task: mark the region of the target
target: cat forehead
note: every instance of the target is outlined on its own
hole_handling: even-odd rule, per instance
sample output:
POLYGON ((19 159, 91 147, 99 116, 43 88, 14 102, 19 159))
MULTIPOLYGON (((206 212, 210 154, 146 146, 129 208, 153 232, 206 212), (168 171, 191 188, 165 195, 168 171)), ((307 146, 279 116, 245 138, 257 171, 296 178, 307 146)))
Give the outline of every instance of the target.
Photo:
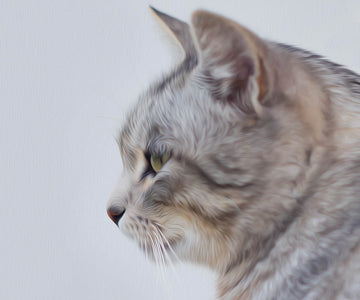
POLYGON ((140 98, 134 109, 130 113, 124 127, 121 132, 119 142, 122 152, 136 151, 135 149, 160 151, 163 146, 175 151, 193 153, 200 153, 207 148, 209 143, 221 142, 221 138, 217 138, 215 142, 205 137, 216 136, 215 132, 230 126, 236 126, 236 123, 240 123, 239 115, 229 106, 219 101, 214 101, 209 91, 200 87, 196 79, 196 70, 191 73, 187 73, 181 78, 177 77, 159 89, 158 84, 152 87, 145 93, 140 98))
POLYGON ((185 99, 184 93, 188 92, 185 87, 189 71, 189 66, 184 64, 182 65, 163 78, 159 81, 155 83, 141 95, 133 110, 129 112, 125 123, 120 133, 119 139, 119 143, 122 147, 137 146, 135 145, 144 147, 146 142, 152 137, 158 135, 159 125, 164 126, 172 126, 174 125, 169 123, 168 117, 172 115, 172 121, 176 122, 176 116, 179 116, 179 108, 183 99, 185 99))

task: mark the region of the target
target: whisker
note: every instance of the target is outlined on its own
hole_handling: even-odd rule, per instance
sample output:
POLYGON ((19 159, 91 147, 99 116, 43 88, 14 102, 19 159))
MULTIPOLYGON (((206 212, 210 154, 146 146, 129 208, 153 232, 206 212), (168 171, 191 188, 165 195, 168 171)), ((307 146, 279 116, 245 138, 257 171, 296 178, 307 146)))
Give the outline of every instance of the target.
POLYGON ((158 237, 155 231, 153 229, 152 231, 154 234, 154 241, 157 251, 157 252, 159 256, 159 263, 161 274, 164 283, 165 281, 165 261, 163 253, 159 243, 158 237))
POLYGON ((152 224, 151 225, 157 233, 162 235, 163 239, 161 239, 162 238, 158 235, 157 235, 159 242, 160 245, 164 254, 166 259, 170 265, 173 265, 170 256, 169 256, 164 244, 163 240, 164 238, 166 240, 165 236, 164 236, 158 228, 152 224))
MULTIPOLYGON (((158 231, 163 238, 167 244, 167 245, 173 256, 174 256, 178 263, 182 264, 181 260, 179 258, 175 252, 173 248, 164 234, 159 228, 158 231)), ((159 226, 166 228, 167 227, 163 226, 162 225, 155 222, 156 225, 159 226)))
MULTIPOLYGON (((177 281, 180 282, 181 282, 180 278, 177 275, 177 274, 173 261, 168 253, 168 252, 165 247, 163 240, 162 239, 160 244, 167 259, 168 263, 169 264, 172 271, 175 276, 177 281)), ((162 235, 164 240, 168 243, 167 239, 166 238, 162 232, 161 233, 160 229, 153 225, 152 225, 156 230, 158 233, 162 235)), ((178 259, 177 256, 176 258, 178 259)), ((159 237, 160 239, 160 236, 159 237)))
POLYGON ((154 257, 156 267, 159 268, 159 265, 158 258, 157 254, 155 250, 155 245, 152 237, 150 233, 148 231, 147 234, 149 237, 151 241, 152 252, 154 257))
MULTIPOLYGON (((167 262, 174 274, 177 281, 178 282, 182 282, 178 276, 176 271, 172 260, 165 246, 164 241, 164 240, 168 243, 167 239, 166 238, 159 228, 156 225, 152 224, 151 225, 155 232, 155 235, 157 239, 162 250, 162 252, 165 256, 167 262), (162 235, 163 239, 161 237, 162 235)), ((172 295, 173 289, 170 288, 170 284, 169 281, 166 281, 167 285, 167 293, 168 293, 171 299, 172 298, 174 297, 170 295, 172 295)), ((165 269, 168 270, 168 269, 169 268, 165 269)))
POLYGON ((148 244, 146 240, 144 242, 145 253, 145 257, 146 261, 149 261, 148 254, 148 244))
POLYGON ((147 243, 146 239, 143 239, 142 242, 142 249, 145 253, 145 260, 148 261, 147 245, 147 243))
MULTIPOLYGON (((179 277, 174 265, 174 263, 171 256, 169 255, 168 251, 169 249, 172 253, 173 256, 181 265, 182 263, 174 251, 170 244, 168 240, 160 228, 159 228, 161 225, 155 222, 154 221, 155 225, 151 223, 151 225, 156 231, 159 235, 159 237, 161 241, 161 246, 166 256, 170 266, 175 279, 180 285, 185 286, 184 283, 183 279, 179 277), (164 240, 168 244, 168 249, 165 248, 164 240), (161 235, 163 239, 160 238, 161 235)), ((169 290, 170 294, 173 291, 169 290)), ((161 226, 163 227, 165 227, 165 226, 161 226)))
POLYGON ((156 224, 157 226, 162 228, 166 230, 170 230, 165 226, 156 222, 154 222, 155 226, 156 224))

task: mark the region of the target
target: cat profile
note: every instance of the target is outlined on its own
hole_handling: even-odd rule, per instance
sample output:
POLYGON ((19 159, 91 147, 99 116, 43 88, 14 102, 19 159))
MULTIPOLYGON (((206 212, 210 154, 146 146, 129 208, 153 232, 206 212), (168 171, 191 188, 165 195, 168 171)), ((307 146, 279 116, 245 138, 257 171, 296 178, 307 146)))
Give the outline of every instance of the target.
POLYGON ((190 25, 153 9, 155 15, 175 39, 184 52, 184 60, 170 73, 147 90, 130 113, 119 135, 118 141, 124 168, 121 179, 110 198, 107 210, 110 218, 154 260, 178 259, 208 266, 218 274, 217 291, 220 300, 251 299, 355 299, 360 298, 360 75, 307 51, 263 39, 248 29, 231 20, 207 11, 197 11, 192 14, 190 25))

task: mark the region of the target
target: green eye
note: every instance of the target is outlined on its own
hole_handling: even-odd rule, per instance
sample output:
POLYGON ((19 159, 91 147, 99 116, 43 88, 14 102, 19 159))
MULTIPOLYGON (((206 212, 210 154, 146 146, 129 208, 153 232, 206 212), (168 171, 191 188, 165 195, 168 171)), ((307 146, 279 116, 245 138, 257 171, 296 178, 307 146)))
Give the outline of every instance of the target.
POLYGON ((161 169, 164 164, 168 161, 170 157, 170 153, 164 153, 163 155, 159 156, 155 154, 151 154, 150 161, 151 166, 156 173, 158 173, 161 169))

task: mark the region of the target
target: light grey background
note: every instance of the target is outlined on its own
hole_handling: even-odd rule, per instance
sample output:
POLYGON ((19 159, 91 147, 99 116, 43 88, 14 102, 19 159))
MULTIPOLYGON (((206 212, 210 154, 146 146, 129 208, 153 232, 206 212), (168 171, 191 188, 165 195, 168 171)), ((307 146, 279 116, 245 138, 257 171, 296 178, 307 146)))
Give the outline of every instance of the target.
MULTIPOLYGON (((147 262, 135 245, 121 234, 108 218, 105 211, 107 199, 121 171, 121 161, 114 138, 125 112, 145 87, 178 60, 179 56, 149 12, 146 1, 94 0, 30 1, 0 0, 0 205, 0 299, 174 299, 214 299, 215 291, 214 284, 215 276, 205 269, 186 265, 177 267, 162 280, 153 264, 147 262)), ((328 1, 256 1, 228 0, 218 1, 190 0, 176 1, 154 0, 151 4, 161 10, 188 21, 192 10, 206 8, 237 20, 267 38, 300 46, 324 55, 359 72, 360 68, 360 0, 328 1)))

